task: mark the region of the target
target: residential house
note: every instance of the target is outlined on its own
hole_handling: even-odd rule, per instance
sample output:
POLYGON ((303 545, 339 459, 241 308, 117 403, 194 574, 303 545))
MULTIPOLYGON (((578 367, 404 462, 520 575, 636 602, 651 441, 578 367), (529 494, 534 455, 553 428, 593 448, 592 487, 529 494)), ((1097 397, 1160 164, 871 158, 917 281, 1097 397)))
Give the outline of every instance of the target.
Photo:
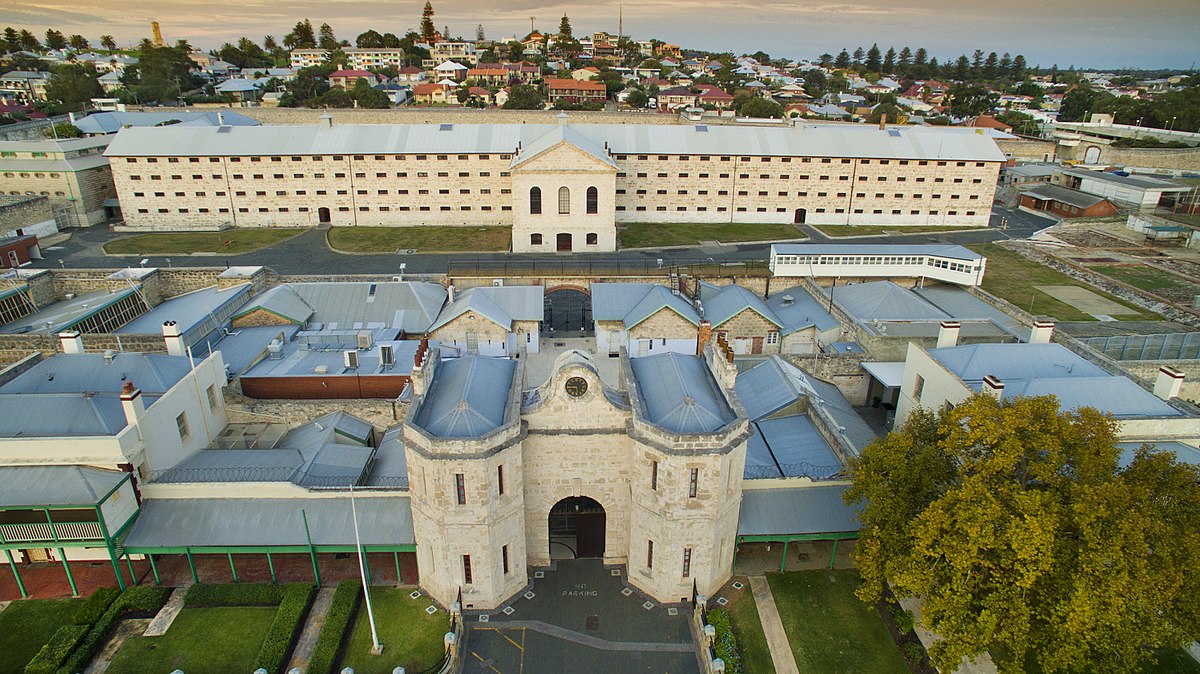
MULTIPOLYGON (((623 347, 631 358, 670 352, 692 355, 699 353, 698 343, 701 318, 689 299, 678 291, 662 285, 637 283, 593 283, 591 287, 592 301, 592 313, 598 353, 617 353, 623 347)), ((703 336, 705 343, 710 332, 703 336)))
POLYGON ((453 61, 445 61, 433 68, 434 78, 440 80, 444 80, 448 79, 454 82, 463 82, 467 77, 469 67, 453 61))
POLYGON ((510 71, 502 67, 487 67, 485 68, 473 68, 468 70, 466 76, 467 80, 490 86, 503 86, 507 85, 511 76, 510 71))
POLYGON ((591 66, 586 66, 581 68, 576 69, 571 72, 571 77, 576 80, 583 81, 588 81, 599 77, 600 73, 599 67, 591 66))
POLYGON ((0 98, 26 103, 45 100, 45 89, 52 75, 48 72, 30 71, 11 71, 0 75, 0 98))
POLYGON ((1052 184, 1036 184, 1023 189, 1019 188, 1021 210, 1033 212, 1046 211, 1066 218, 1115 216, 1118 212, 1117 206, 1103 197, 1052 184))
POLYGON ((348 90, 352 90, 359 80, 364 80, 372 87, 380 83, 380 77, 366 70, 338 70, 331 73, 328 78, 329 85, 332 87, 338 87, 348 90))
POLYGON ((513 356, 521 352, 538 353, 540 328, 544 312, 544 288, 540 286, 481 286, 456 293, 452 287, 449 291, 448 302, 428 330, 428 336, 440 343, 444 354, 494 356, 513 356))
POLYGON ((547 78, 546 83, 548 100, 552 105, 559 102, 582 103, 603 103, 606 99, 606 87, 603 82, 591 81, 581 81, 573 79, 547 78))
POLYGON ((729 108, 733 103, 733 97, 716 86, 707 84, 701 84, 688 87, 676 87, 661 91, 658 97, 658 106, 661 111, 677 111, 682 108, 694 106, 713 106, 720 109, 729 108))
POLYGON ((420 84, 426 80, 426 73, 422 68, 410 65, 399 68, 397 77, 395 78, 395 82, 403 84, 420 84))
POLYGON ((454 61, 458 63, 474 65, 479 61, 475 42, 455 41, 439 41, 430 48, 430 58, 423 63, 426 67, 434 67, 446 61, 454 61))

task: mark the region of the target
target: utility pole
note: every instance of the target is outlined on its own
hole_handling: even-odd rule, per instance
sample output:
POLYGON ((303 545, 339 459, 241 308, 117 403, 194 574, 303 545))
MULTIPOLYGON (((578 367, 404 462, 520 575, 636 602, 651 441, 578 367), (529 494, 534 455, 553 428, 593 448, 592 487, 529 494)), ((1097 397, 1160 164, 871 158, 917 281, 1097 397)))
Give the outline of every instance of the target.
POLYGON ((352 508, 352 518, 357 550, 359 559, 360 573, 371 631, 373 646, 370 652, 373 655, 381 655, 383 648, 378 639, 369 592, 369 588, 366 577, 364 557, 364 551, 360 539, 353 485, 350 489, 350 497, 352 508))
POLYGON ((536 31, 535 30, 534 25, 535 17, 531 15, 530 19, 531 23, 531 34, 536 31))
POLYGON ((622 38, 623 32, 623 6, 619 4, 619 12, 618 35, 617 33, 618 42, 622 38))

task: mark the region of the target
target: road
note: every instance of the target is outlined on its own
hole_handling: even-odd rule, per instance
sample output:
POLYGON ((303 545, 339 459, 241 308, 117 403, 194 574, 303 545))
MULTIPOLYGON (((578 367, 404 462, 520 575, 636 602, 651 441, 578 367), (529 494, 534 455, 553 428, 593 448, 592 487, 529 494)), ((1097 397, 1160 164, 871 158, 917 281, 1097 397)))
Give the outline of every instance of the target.
MULTIPOLYGON (((264 265, 284 275, 325 274, 398 274, 402 263, 406 274, 444 274, 451 260, 488 262, 511 261, 535 261, 562 262, 566 256, 499 253, 433 254, 398 255, 394 254, 357 255, 335 252, 326 246, 324 230, 309 231, 270 247, 239 255, 152 256, 145 265, 152 267, 210 267, 248 265, 264 265)), ((811 227, 802 227, 813 242, 872 243, 942 243, 973 244, 1013 238, 1026 238, 1034 232, 1054 224, 1052 220, 1010 209, 993 208, 990 228, 969 232, 940 234, 936 233, 869 237, 848 239, 827 237, 811 227), (1004 218, 1008 221, 1008 229, 999 229, 1004 218)), ((615 253, 578 253, 568 256, 573 261, 616 261, 651 264, 662 258, 667 266, 674 261, 697 261, 730 262, 768 259, 770 244, 755 243, 646 250, 619 251, 615 253)), ((141 262, 137 256, 109 256, 100 248, 104 243, 125 234, 112 234, 104 227, 98 226, 75 231, 68 242, 44 251, 45 259, 35 262, 30 268, 113 268, 141 262)))

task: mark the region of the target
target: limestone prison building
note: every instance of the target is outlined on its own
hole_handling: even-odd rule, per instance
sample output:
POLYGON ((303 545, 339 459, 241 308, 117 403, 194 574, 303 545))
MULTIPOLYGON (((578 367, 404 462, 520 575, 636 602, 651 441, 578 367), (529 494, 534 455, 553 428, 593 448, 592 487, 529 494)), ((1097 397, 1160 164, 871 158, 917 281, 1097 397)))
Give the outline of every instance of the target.
POLYGON ((210 230, 226 227, 382 225, 511 226, 513 252, 614 251, 618 223, 775 223, 987 226, 1002 154, 991 138, 969 130, 837 125, 803 125, 792 127, 673 125, 569 124, 564 112, 555 124, 336 125, 328 115, 315 125, 126 128, 118 134, 107 150, 126 225, 147 230, 210 230))

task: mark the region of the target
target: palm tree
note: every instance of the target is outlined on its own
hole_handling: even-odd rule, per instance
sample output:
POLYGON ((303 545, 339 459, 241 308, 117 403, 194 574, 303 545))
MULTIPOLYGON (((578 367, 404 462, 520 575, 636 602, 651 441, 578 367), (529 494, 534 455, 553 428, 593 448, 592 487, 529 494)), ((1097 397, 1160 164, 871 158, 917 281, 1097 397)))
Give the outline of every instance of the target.
POLYGON ((111 35, 102 35, 100 38, 100 44, 105 50, 112 51, 116 50, 117 44, 113 36, 111 35))

